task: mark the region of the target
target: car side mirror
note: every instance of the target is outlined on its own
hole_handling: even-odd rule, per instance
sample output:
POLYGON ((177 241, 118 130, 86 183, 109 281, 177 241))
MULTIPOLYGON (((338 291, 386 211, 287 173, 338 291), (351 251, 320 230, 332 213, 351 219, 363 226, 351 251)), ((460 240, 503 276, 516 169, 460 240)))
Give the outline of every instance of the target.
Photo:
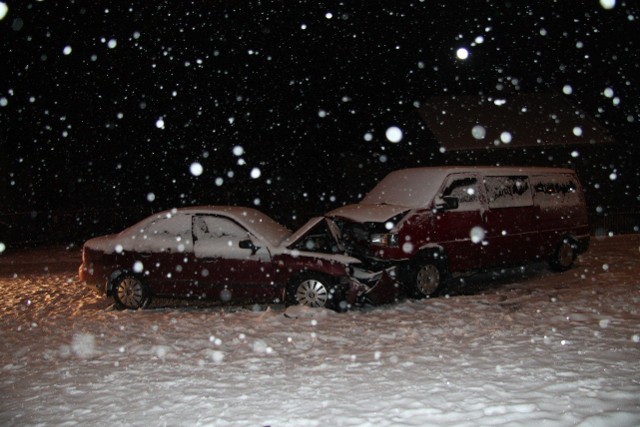
POLYGON ((239 242, 239 247, 242 249, 248 249, 252 251, 252 255, 255 255, 260 248, 255 245, 254 244, 250 239, 246 239, 248 240, 243 240, 239 242))
POLYGON ((457 197, 451 197, 447 196, 449 197, 442 197, 442 203, 440 203, 436 204, 436 209, 441 211, 444 210, 454 210, 458 208, 459 206, 459 201, 457 197))

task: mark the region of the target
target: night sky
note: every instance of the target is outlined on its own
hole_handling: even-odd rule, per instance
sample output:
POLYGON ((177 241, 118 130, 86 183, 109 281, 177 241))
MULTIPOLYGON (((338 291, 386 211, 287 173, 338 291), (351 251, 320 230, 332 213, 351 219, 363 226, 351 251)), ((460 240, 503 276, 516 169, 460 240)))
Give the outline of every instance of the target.
POLYGON ((0 57, 3 63, 0 82, 0 222, 11 240, 18 234, 83 237, 119 229, 150 213, 172 207, 199 204, 253 205, 291 228, 342 204, 355 202, 389 171, 406 167, 449 164, 529 164, 575 167, 587 190, 590 213, 637 209, 640 204, 640 178, 637 165, 640 105, 639 7, 636 1, 496 1, 449 2, 423 1, 309 2, 295 1, 108 2, 3 0, 0 5, 0 57), (561 93, 610 132, 616 143, 605 144, 445 153, 416 111, 432 96, 505 96, 528 93, 561 93), (391 125, 402 129, 402 141, 393 143, 384 136, 391 125), (469 51, 467 60, 455 56, 459 47, 469 51))

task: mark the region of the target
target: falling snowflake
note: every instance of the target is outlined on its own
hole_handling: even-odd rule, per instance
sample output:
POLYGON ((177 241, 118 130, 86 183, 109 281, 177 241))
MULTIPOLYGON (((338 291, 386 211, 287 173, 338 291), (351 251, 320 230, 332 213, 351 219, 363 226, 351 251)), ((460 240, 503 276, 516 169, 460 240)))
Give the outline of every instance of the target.
POLYGON ((203 172, 203 166, 198 162, 193 162, 190 166, 190 173, 194 176, 200 176, 203 172))
POLYGON ((471 229, 470 233, 470 237, 473 243, 481 243, 485 238, 486 233, 484 229, 480 226, 476 226, 471 229))
POLYGON ((459 48, 458 50, 457 48, 456 54, 457 58, 463 60, 467 59, 469 56, 469 51, 465 48, 459 48))
POLYGON ((388 140, 393 143, 397 143, 401 141, 403 137, 403 133, 401 129, 395 126, 390 126, 386 131, 385 135, 388 140))

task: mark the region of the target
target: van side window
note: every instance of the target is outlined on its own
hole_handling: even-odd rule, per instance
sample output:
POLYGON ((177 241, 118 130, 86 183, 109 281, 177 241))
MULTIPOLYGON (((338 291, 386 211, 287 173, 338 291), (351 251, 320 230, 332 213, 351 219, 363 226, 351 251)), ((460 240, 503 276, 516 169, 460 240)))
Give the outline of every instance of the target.
POLYGON ((572 204, 578 203, 579 197, 577 191, 577 186, 572 176, 568 175, 550 175, 546 176, 536 176, 532 178, 533 187, 535 191, 535 195, 536 203, 542 206, 551 207, 562 205, 567 203, 572 204))
POLYGON ((564 183, 560 183, 548 181, 549 182, 538 182, 535 187, 536 192, 550 194, 555 194, 553 193, 561 194, 572 193, 576 191, 576 186, 572 181, 568 181, 564 183))
POLYGON ((487 176, 484 180, 488 201, 489 208, 523 207, 533 205, 533 199, 528 177, 524 176, 487 176))
POLYGON ((454 197, 458 199, 459 205, 461 209, 475 207, 479 204, 478 190, 477 185, 477 179, 474 177, 462 177, 460 178, 455 178, 447 185, 442 193, 442 197, 454 197))

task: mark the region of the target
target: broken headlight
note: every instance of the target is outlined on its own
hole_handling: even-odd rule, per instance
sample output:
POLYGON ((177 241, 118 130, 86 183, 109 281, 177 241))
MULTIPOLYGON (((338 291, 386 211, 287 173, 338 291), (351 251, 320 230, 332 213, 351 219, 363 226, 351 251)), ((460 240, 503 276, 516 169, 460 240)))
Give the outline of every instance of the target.
POLYGON ((370 237, 370 243, 373 244, 386 247, 397 247, 399 243, 398 235, 390 233, 386 233, 382 234, 372 234, 370 237))

